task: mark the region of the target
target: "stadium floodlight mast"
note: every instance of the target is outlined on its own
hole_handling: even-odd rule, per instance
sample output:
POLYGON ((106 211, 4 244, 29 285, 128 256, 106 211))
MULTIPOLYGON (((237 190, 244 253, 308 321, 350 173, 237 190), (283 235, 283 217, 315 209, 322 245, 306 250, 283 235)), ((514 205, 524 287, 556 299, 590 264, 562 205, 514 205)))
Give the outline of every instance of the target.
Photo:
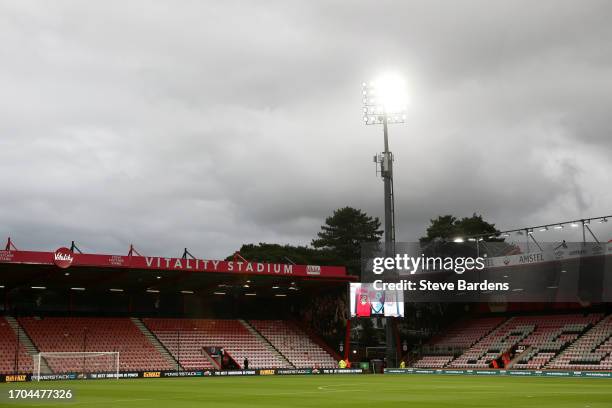
MULTIPOLYGON (((395 242, 395 222, 393 176, 393 155, 389 149, 388 132, 388 124, 404 123, 406 118, 406 102, 405 83, 402 77, 394 73, 386 73, 371 82, 362 83, 363 120, 366 125, 383 125, 384 151, 374 157, 374 161, 379 168, 384 184, 384 227, 386 251, 390 250, 395 242)), ((386 328, 387 360, 390 367, 396 366, 397 355, 396 357, 395 337, 388 317, 386 328)))
POLYGON ((380 166, 380 173, 384 182, 385 228, 385 243, 387 244, 395 242, 395 224, 393 178, 393 153, 389 150, 388 131, 388 124, 404 123, 406 118, 406 103, 405 82, 399 75, 392 73, 386 73, 370 83, 366 82, 362 83, 363 109, 363 120, 366 125, 383 125, 384 151, 380 154, 374 157, 374 161, 380 166))

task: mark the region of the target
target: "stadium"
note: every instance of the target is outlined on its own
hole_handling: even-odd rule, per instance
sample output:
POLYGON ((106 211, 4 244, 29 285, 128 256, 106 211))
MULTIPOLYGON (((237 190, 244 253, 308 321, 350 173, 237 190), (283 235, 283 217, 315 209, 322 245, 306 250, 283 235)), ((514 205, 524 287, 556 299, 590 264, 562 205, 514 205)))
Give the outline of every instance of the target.
MULTIPOLYGON (((323 405, 380 401, 381 394, 391 402, 419 401, 424 406, 444 406, 461 399, 461 391, 471 390, 490 406, 507 406, 499 396, 508 386, 529 390, 515 399, 539 406, 558 406, 568 394, 578 398, 586 388, 591 406, 605 406, 611 401, 608 380, 612 378, 612 316, 609 302, 460 302, 460 314, 454 304, 442 312, 431 311, 431 303, 406 303, 406 315, 375 312, 374 303, 363 309, 345 305, 348 288, 358 281, 340 266, 252 263, 237 253, 226 261, 195 259, 186 249, 183 257, 171 258, 142 256, 131 246, 127 255, 85 254, 74 244, 49 252, 19 250, 10 238, 0 254, 0 270, 4 317, 0 320, 2 357, 0 368, 3 387, 20 384, 20 392, 69 389, 84 405, 102 403, 117 406, 142 406, 162 402, 190 406, 199 402, 215 404, 231 396, 234 404, 301 405, 294 398, 307 397, 312 404, 323 405), (388 348, 383 342, 359 345, 358 335, 351 336, 351 325, 363 319, 392 319, 398 365, 386 362, 388 348), (330 344, 317 321, 330 319, 329 310, 311 302, 322 298, 334 303, 333 314, 343 305, 341 344, 330 344), (440 328, 430 324, 434 315, 440 328), (432 313, 428 320, 421 313, 432 313)), ((504 256, 501 274, 521 274, 514 264, 528 258, 517 254, 504 256)), ((581 258, 609 261, 612 254, 612 241, 596 254, 580 254, 581 258)), ((546 262, 540 262, 528 272, 546 275, 546 262)), ((607 300, 607 291, 598 293, 607 300)), ((562 268, 573 269, 567 262, 562 268)))
POLYGON ((0 407, 221 407, 612 408, 612 144, 609 108, 612 104, 612 3, 598 0, 434 1, 207 1, 134 0, 80 1, 2 0, 0 6, 1 55, 0 80, 0 280, 0 407))

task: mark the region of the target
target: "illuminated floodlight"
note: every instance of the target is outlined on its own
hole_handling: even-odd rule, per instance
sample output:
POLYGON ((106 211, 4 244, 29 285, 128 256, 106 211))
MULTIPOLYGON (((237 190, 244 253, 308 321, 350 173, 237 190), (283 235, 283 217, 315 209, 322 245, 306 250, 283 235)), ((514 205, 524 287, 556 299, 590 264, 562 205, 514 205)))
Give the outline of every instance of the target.
POLYGON ((406 111, 407 98, 405 90, 405 82, 402 77, 394 73, 386 73, 370 83, 363 83, 363 88, 362 93, 364 121, 365 124, 373 124, 392 123, 403 123, 406 119, 405 111, 406 111))
POLYGON ((463 243, 464 241, 464 239, 460 237, 458 237, 454 239, 453 242, 458 243, 463 243))

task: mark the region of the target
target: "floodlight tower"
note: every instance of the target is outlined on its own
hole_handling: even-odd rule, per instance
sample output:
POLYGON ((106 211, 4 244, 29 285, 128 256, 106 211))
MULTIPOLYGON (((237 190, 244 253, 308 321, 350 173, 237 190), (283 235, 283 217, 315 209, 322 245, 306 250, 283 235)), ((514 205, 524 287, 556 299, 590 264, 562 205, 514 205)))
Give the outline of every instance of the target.
POLYGON ((385 234, 385 241, 387 245, 395 242, 395 224, 393 178, 393 153, 389 150, 388 133, 388 124, 402 123, 406 120, 405 107, 404 81, 399 77, 391 74, 387 74, 372 82, 363 84, 363 120, 366 125, 383 125, 384 151, 373 158, 379 169, 384 182, 385 234))
MULTIPOLYGON (((395 236, 395 222, 393 176, 393 153, 389 150, 388 133, 388 124, 405 123, 406 99, 404 89, 405 84, 402 78, 393 74, 387 74, 370 83, 363 83, 363 120, 366 125, 383 124, 384 151, 373 158, 384 181, 384 201, 385 217, 384 222, 385 244, 387 256, 395 256, 394 250, 395 236)), ((387 316, 386 325, 387 363, 389 367, 397 367, 397 357, 394 333, 391 318, 387 316)))

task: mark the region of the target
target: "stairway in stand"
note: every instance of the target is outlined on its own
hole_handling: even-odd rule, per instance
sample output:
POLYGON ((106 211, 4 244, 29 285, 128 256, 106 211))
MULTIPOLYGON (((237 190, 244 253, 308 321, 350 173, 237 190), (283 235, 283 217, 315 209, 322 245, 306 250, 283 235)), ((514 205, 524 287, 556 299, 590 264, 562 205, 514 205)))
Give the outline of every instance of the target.
POLYGON ((144 324, 139 318, 132 317, 131 320, 134 324, 143 334, 151 343, 160 354, 170 363, 179 370, 183 370, 179 363, 166 348, 159 340, 144 324))
MULTIPOLYGON (((24 348, 32 360, 32 361, 39 352, 38 348, 34 344, 28 335, 15 318, 11 316, 6 316, 7 324, 11 327, 20 343, 24 348)), ((40 370, 41 374, 51 374, 52 372, 45 360, 41 357, 40 363, 41 365, 40 370)))
POLYGON ((277 349, 248 322, 242 319, 239 319, 240 323, 251 333, 268 348, 269 351, 273 354, 280 360, 284 362, 287 366, 295 368, 295 366, 277 349))

